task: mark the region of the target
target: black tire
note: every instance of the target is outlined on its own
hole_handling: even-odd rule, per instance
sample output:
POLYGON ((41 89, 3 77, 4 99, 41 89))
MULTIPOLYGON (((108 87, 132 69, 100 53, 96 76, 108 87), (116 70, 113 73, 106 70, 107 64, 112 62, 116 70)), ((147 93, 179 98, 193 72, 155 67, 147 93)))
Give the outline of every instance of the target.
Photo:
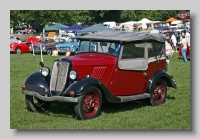
POLYGON ((21 54, 21 49, 19 48, 16 49, 16 54, 21 54))
POLYGON ((51 103, 52 102, 45 102, 34 97, 33 96, 25 95, 26 104, 29 111, 36 112, 44 112, 45 111, 50 107, 51 103))
POLYGON ((79 119, 88 120, 86 119, 91 119, 99 115, 100 110, 101 108, 102 100, 102 96, 100 91, 96 86, 93 86, 89 87, 86 91, 86 93, 81 96, 80 95, 79 101, 77 105, 75 105, 75 113, 78 118, 79 119))
POLYGON ((167 84, 165 80, 161 79, 160 79, 155 82, 154 83, 152 87, 153 87, 150 93, 151 97, 150 98, 150 105, 155 106, 157 106, 164 103, 166 99, 167 93, 167 84))
POLYGON ((50 49, 48 50, 47 51, 47 55, 51 55, 52 54, 52 50, 50 49))

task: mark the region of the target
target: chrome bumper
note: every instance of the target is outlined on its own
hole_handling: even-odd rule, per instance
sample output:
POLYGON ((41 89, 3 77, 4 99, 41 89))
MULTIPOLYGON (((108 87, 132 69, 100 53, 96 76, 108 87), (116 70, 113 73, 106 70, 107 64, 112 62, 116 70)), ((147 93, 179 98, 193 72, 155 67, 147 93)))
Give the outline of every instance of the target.
POLYGON ((69 102, 77 103, 78 101, 78 97, 74 98, 76 97, 72 97, 58 96, 54 96, 50 97, 44 96, 41 95, 36 92, 27 90, 22 90, 22 92, 23 94, 33 96, 41 100, 46 101, 52 101, 50 102, 54 101, 69 102))

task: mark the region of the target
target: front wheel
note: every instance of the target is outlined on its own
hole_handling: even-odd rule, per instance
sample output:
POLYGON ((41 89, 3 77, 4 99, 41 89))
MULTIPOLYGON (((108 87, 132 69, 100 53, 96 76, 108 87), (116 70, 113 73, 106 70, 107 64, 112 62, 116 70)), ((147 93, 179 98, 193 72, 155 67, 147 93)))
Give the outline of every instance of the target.
POLYGON ((50 107, 51 103, 52 102, 45 102, 36 98, 32 96, 26 95, 25 97, 26 103, 28 110, 32 111, 33 112, 44 112, 45 111, 50 107))
POLYGON ((157 106, 165 102, 167 93, 167 84, 165 80, 161 79, 160 79, 154 83, 152 90, 150 96, 151 94, 150 100, 150 104, 153 106, 157 106))
POLYGON ((79 119, 88 120, 86 119, 91 119, 97 116, 98 116, 99 113, 101 108, 102 100, 102 96, 100 91, 96 86, 92 86, 86 90, 86 93, 81 96, 80 95, 79 101, 77 105, 75 105, 75 111, 76 115, 79 119))
POLYGON ((16 54, 21 54, 21 50, 22 49, 18 48, 17 47, 16 54))

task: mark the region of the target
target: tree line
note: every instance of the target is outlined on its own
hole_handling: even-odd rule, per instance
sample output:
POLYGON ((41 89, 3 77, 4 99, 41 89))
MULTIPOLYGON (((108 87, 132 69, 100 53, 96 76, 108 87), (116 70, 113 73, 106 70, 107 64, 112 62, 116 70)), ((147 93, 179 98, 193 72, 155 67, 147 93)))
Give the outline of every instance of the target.
POLYGON ((34 26, 38 25, 41 30, 46 24, 53 22, 60 23, 66 25, 68 22, 70 26, 79 22, 83 24, 90 24, 101 23, 107 21, 115 21, 116 23, 120 23, 130 21, 138 21, 142 19, 143 18, 148 18, 149 20, 158 21, 165 21, 169 18, 172 17, 177 18, 179 12, 184 11, 190 11, 188 10, 10 10, 10 27, 14 27, 13 28, 17 25, 21 23, 26 23, 34 26))

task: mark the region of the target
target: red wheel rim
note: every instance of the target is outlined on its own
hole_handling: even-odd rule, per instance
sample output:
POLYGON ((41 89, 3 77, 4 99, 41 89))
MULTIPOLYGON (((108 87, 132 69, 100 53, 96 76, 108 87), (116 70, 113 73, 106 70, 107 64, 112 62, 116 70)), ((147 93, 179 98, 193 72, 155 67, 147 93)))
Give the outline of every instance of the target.
POLYGON ((99 106, 99 97, 97 93, 91 93, 87 95, 84 102, 83 106, 83 110, 86 116, 90 117, 94 115, 97 111, 99 106))
POLYGON ((161 103, 163 101, 165 94, 165 85, 162 83, 158 83, 155 88, 154 90, 153 97, 155 102, 157 103, 161 103))

